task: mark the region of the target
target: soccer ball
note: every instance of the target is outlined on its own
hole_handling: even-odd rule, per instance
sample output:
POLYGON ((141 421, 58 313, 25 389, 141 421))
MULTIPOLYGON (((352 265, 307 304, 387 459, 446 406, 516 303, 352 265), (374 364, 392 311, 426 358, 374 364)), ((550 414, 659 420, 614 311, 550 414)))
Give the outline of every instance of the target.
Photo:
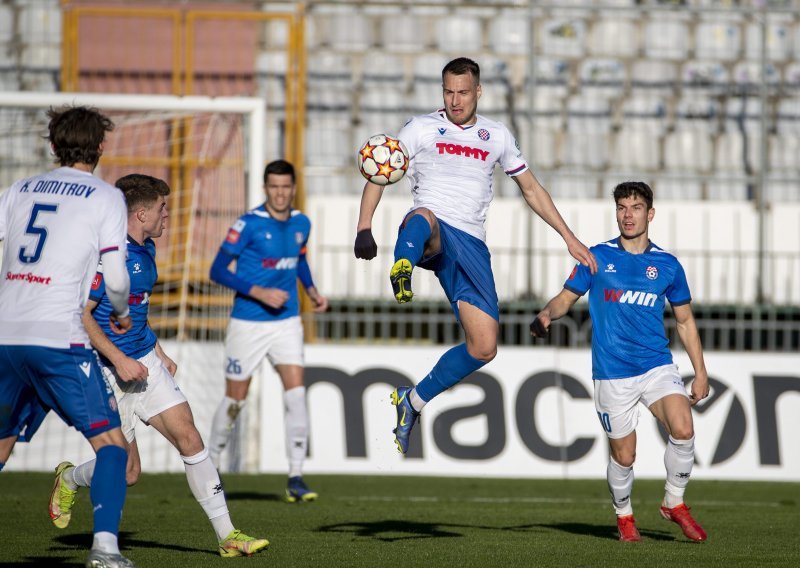
POLYGON ((357 164, 360 172, 370 182, 383 186, 395 183, 405 175, 409 164, 409 154, 404 144, 399 140, 384 134, 380 134, 370 137, 357 153, 357 164))

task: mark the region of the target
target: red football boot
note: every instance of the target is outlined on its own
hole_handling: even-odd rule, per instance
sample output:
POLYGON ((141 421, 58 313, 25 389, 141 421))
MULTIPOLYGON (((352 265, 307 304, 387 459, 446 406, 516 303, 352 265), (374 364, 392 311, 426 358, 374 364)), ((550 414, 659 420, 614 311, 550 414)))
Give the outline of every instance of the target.
POLYGON ((617 516, 617 523, 620 541, 631 542, 637 542, 641 540, 640 534, 635 524, 635 520, 633 515, 617 516))
POLYGON ((707 534, 699 524, 691 516, 689 507, 684 503, 673 508, 661 507, 659 512, 664 519, 674 522, 679 525, 685 536, 692 541, 701 542, 707 540, 707 534))

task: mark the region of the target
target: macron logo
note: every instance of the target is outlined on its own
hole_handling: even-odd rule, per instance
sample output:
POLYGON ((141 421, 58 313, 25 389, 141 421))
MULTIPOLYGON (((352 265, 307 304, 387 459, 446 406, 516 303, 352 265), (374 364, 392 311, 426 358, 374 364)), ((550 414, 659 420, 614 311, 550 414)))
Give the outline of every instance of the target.
POLYGON ((447 154, 464 156, 485 161, 489 155, 489 151, 479 149, 461 145, 440 142, 435 144, 440 155, 447 153, 447 154))
POLYGON ((605 302, 616 302, 626 304, 633 304, 648 307, 654 307, 658 297, 657 294, 640 291, 604 289, 604 298, 605 302))

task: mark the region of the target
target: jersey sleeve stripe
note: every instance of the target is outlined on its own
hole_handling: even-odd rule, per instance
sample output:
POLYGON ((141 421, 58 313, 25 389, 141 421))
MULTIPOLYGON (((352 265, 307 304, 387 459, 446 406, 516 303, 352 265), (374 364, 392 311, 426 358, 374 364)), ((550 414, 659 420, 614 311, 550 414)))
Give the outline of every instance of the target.
POLYGON ((522 165, 515 169, 508 171, 504 172, 508 175, 511 176, 517 175, 516 174, 520 173, 527 168, 527 164, 522 164, 522 165))
POLYGON ((688 299, 675 301, 670 301, 671 306, 679 306, 689 304, 691 303, 691 298, 688 299))
POLYGON ((108 252, 119 250, 119 246, 111 246, 113 247, 108 247, 100 250, 100 255, 102 255, 108 252))
POLYGON ((585 291, 581 291, 576 288, 573 287, 565 284, 564 288, 578 295, 578 296, 582 296, 587 292, 585 291))

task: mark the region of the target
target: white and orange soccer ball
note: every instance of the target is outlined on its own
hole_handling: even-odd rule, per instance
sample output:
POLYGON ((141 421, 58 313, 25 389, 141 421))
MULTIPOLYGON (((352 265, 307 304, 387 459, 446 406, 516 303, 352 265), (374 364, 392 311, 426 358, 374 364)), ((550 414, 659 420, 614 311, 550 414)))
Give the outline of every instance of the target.
POLYGON ((409 154, 404 144, 399 140, 385 134, 378 134, 369 138, 359 150, 357 156, 357 164, 360 172, 370 182, 383 186, 396 183, 405 176, 409 163, 409 154))

